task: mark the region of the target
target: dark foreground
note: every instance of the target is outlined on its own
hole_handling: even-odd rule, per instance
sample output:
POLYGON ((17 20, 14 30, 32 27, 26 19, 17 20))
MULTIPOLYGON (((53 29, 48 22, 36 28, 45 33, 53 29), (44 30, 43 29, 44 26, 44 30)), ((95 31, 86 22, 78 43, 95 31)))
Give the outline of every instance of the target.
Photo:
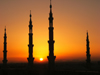
POLYGON ((85 64, 83 63, 56 63, 55 68, 55 70, 53 71, 49 71, 48 69, 48 65, 46 64, 34 64, 34 65, 33 69, 29 69, 27 63, 23 63, 19 64, 9 64, 8 63, 7 68, 3 68, 3 66, 4 65, 0 64, 0 75, 100 75, 100 64, 93 63, 91 66, 92 67, 87 68, 85 64))

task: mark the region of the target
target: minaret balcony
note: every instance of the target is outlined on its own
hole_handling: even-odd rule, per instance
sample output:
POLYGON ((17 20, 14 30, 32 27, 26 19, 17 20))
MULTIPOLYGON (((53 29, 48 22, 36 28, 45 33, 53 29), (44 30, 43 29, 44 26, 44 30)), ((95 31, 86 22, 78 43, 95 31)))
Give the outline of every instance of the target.
POLYGON ((3 52, 8 52, 4 50, 3 52))
POLYGON ((29 44, 28 47, 33 47, 34 45, 33 44, 29 44))
POLYGON ((55 43, 55 41, 51 41, 49 39, 48 43, 50 43, 48 44, 55 43))
POLYGON ((47 29, 52 30, 55 28, 51 26, 47 29))
POLYGON ((55 60, 56 56, 47 56, 48 60, 55 60))
POLYGON ((54 19, 51 15, 49 18, 50 21, 54 19))
POLYGON ((33 35, 33 33, 29 33, 29 37, 31 35, 33 35))
POLYGON ((32 29, 33 25, 29 25, 29 28, 32 29))

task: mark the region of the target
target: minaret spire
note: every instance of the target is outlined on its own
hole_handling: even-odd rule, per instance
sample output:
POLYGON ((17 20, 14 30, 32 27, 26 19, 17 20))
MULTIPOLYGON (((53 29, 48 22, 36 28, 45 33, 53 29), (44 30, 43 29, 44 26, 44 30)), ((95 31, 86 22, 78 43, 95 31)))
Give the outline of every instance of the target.
POLYGON ((89 41, 88 30, 87 32, 87 36, 86 40, 87 46, 86 44, 87 48, 86 54, 87 58, 86 61, 88 68, 90 65, 90 60, 91 62, 90 57, 91 56, 90 53, 89 41))
POLYGON ((53 39, 53 31, 54 27, 53 26, 53 22, 52 9, 51 0, 50 1, 50 7, 49 20, 49 42, 48 40, 49 46, 49 56, 47 56, 48 60, 49 69, 50 71, 54 70, 54 68, 55 60, 56 56, 54 56, 54 43, 55 41, 53 39))
POLYGON ((49 26, 52 27, 53 27, 53 18, 54 20, 52 10, 51 0, 50 1, 50 8, 49 19, 49 26))
POLYGON ((6 32, 6 25, 5 27, 5 34, 6 32))
POLYGON ((30 19, 32 15, 31 14, 31 9, 30 12, 30 19))
POLYGON ((29 46, 28 44, 29 50, 29 58, 27 58, 28 60, 29 67, 32 68, 33 66, 33 59, 34 61, 33 54, 33 45, 34 47, 33 42, 33 38, 32 27, 33 27, 31 19, 32 15, 31 14, 31 9, 30 12, 30 16, 29 29, 29 46))
POLYGON ((52 7, 51 0, 50 1, 50 12, 52 15, 52 7))
POLYGON ((4 52, 3 57, 3 63, 6 68, 7 62, 7 44, 6 39, 7 41, 6 30, 6 26, 4 30, 5 31, 4 36, 4 49, 3 54, 4 52))
POLYGON ((30 11, 30 25, 32 25, 32 20, 31 19, 32 15, 31 14, 31 9, 30 11))
POLYGON ((50 1, 50 8, 52 8, 51 1, 51 0, 50 1))
POLYGON ((4 36, 6 36, 6 25, 4 31, 5 31, 4 35, 5 34, 4 36))

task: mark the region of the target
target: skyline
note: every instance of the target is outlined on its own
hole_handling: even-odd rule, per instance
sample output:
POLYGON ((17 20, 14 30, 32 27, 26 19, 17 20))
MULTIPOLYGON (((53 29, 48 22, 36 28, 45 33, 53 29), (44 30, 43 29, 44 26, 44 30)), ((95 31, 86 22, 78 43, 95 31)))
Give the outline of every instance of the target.
MULTIPOLYGON (((88 29, 90 43, 90 47, 91 61, 92 61, 96 58, 97 61, 100 60, 100 32, 100 24, 99 18, 100 20, 100 13, 99 15, 100 9, 99 11, 100 5, 100 1, 97 0, 95 1, 92 0, 90 4, 90 0, 86 1, 82 1, 76 0, 77 1, 72 0, 72 1, 65 0, 61 1, 62 0, 55 1, 57 0, 52 0, 52 9, 54 20, 54 25, 53 23, 54 29, 54 38, 55 42, 54 49, 54 55, 56 55, 56 60, 60 60, 64 61, 71 60, 79 60, 81 59, 86 60, 86 34, 88 29), (70 7, 65 7, 65 6, 69 6, 70 7), (65 8, 66 10, 63 9, 65 8), (71 6, 70 4, 71 2, 71 6), (86 7, 87 5, 87 9, 86 7)), ((1 59, 3 56, 3 46, 4 28, 6 24, 7 32, 7 45, 8 55, 7 53, 8 58, 8 62, 10 62, 9 59, 10 57, 17 58, 25 58, 27 61, 28 53, 28 35, 29 29, 28 31, 30 8, 31 8, 32 19, 33 29, 33 42, 34 46, 33 53, 34 56, 36 61, 38 61, 38 59, 42 57, 47 61, 47 57, 49 52, 48 43, 48 41, 47 43, 49 37, 48 35, 49 19, 48 21, 49 13, 49 9, 50 1, 43 0, 42 2, 41 0, 35 1, 30 1, 30 2, 25 0, 23 4, 20 4, 24 1, 0 1, 0 8, 2 12, 0 12, 1 19, 0 20, 0 44, 0 57, 1 59), (26 4, 30 5, 27 8, 26 4), (20 12, 16 11, 19 10, 20 12)), ((0 59, 0 63, 2 60, 0 59)))

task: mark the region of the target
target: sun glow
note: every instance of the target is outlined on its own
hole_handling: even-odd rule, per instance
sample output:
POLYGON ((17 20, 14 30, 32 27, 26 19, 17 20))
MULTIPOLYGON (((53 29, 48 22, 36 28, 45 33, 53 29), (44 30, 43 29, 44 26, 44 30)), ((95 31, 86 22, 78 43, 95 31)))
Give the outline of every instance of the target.
POLYGON ((43 61, 43 58, 40 58, 40 61, 43 61))

